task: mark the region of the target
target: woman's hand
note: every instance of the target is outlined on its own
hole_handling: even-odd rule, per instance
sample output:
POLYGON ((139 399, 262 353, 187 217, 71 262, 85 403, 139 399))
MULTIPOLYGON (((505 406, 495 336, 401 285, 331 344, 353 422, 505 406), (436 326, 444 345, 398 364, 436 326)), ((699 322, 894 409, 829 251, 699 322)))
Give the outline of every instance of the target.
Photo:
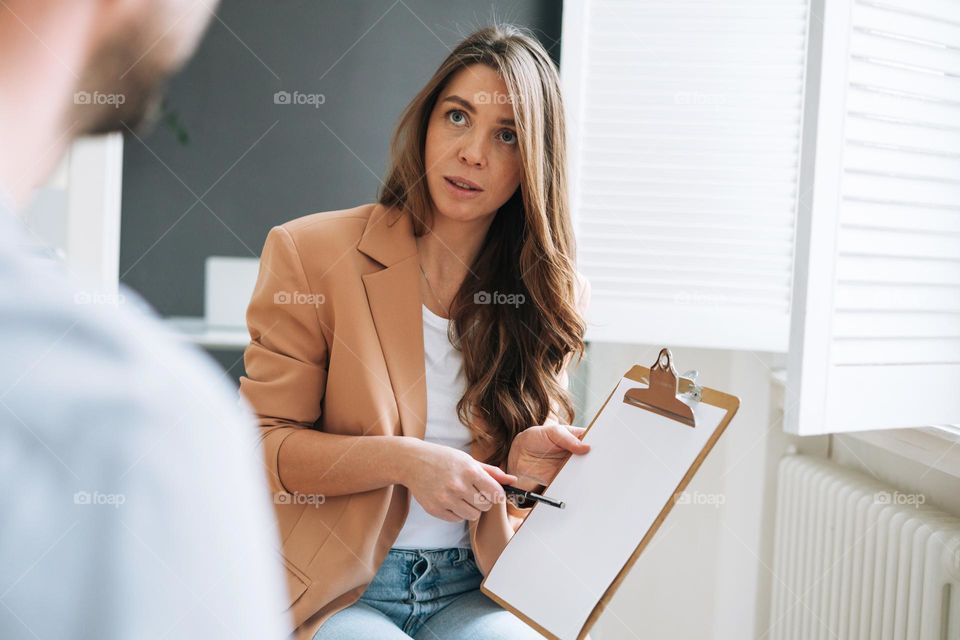
POLYGON ((507 471, 519 477, 522 484, 516 485, 529 491, 539 485, 549 485, 563 463, 571 453, 584 454, 590 450, 590 446, 580 440, 586 429, 570 425, 552 424, 531 427, 519 433, 514 439, 508 455, 507 471))
POLYGON ((451 522, 466 520, 478 520, 482 512, 486 511, 499 501, 504 502, 506 498, 501 484, 513 485, 519 480, 495 466, 479 462, 466 452, 446 446, 419 440, 418 445, 406 465, 403 482, 424 509, 435 517, 451 522))

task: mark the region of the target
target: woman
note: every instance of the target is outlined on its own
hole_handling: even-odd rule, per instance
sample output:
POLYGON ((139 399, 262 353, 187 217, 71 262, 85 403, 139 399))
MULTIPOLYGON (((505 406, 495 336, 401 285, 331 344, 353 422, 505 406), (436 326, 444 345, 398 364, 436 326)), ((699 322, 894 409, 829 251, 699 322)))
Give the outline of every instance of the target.
POLYGON ((566 368, 575 351, 583 357, 584 314, 590 286, 576 271, 565 178, 564 117, 556 70, 540 43, 514 26, 498 26, 472 34, 453 51, 404 112, 393 140, 392 164, 377 203, 303 217, 271 229, 263 249, 259 278, 246 316, 251 336, 240 390, 258 416, 283 547, 297 638, 539 638, 535 630, 479 592, 479 584, 531 508, 506 501, 502 483, 533 490, 548 484, 571 453, 586 454, 568 393, 566 368))

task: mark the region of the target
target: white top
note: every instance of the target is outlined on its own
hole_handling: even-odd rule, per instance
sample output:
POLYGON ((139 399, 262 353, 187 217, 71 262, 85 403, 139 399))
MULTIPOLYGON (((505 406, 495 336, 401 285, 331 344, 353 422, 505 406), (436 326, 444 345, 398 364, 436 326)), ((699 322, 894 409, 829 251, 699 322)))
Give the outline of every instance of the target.
POLYGON ((120 284, 124 304, 109 305, 110 296, 73 288, 62 271, 25 248, 34 245, 11 211, 0 205, 0 351, 4 355, 0 375, 0 482, 7 489, 0 494, 0 560, 1 592, 0 638, 67 638, 82 635, 94 638, 216 638, 283 639, 290 633, 285 577, 276 552, 279 541, 250 409, 207 354, 183 345, 154 317, 136 309, 148 306, 135 292, 120 284))
MULTIPOLYGON (((435 314, 423 305, 423 323, 427 400, 427 419, 424 440, 430 442, 457 448, 469 453, 473 433, 458 420, 455 406, 464 394, 466 381, 463 374, 462 355, 450 342, 447 333, 451 321, 435 314)), ((409 514, 393 548, 406 548, 431 549, 461 547, 470 548, 468 522, 464 520, 449 522, 433 516, 426 512, 411 493, 409 514)))

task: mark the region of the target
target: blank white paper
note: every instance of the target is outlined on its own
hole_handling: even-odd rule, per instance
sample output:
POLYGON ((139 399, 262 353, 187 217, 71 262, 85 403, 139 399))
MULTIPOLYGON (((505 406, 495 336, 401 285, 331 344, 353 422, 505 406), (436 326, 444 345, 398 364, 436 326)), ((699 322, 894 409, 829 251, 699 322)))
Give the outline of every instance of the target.
POLYGON ((538 503, 504 550, 482 585, 562 640, 576 638, 590 614, 672 496, 676 488, 726 414, 726 410, 700 402, 694 406, 696 429, 622 401, 626 390, 645 385, 624 377, 609 401, 584 438, 592 450, 584 455, 572 455, 544 494, 567 503, 564 509, 538 503))

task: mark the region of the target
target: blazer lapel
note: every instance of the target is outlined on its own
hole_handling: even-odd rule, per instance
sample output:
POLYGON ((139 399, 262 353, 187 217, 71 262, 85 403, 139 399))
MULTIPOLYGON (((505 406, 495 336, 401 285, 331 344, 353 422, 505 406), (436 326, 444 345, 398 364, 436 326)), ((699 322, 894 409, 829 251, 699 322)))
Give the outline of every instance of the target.
POLYGON ((357 247, 360 251, 382 264, 386 268, 362 276, 369 305, 386 364, 392 389, 397 403, 402 435, 423 439, 426 421, 426 386, 421 301, 419 283, 418 253, 411 220, 399 210, 376 204, 357 247))

